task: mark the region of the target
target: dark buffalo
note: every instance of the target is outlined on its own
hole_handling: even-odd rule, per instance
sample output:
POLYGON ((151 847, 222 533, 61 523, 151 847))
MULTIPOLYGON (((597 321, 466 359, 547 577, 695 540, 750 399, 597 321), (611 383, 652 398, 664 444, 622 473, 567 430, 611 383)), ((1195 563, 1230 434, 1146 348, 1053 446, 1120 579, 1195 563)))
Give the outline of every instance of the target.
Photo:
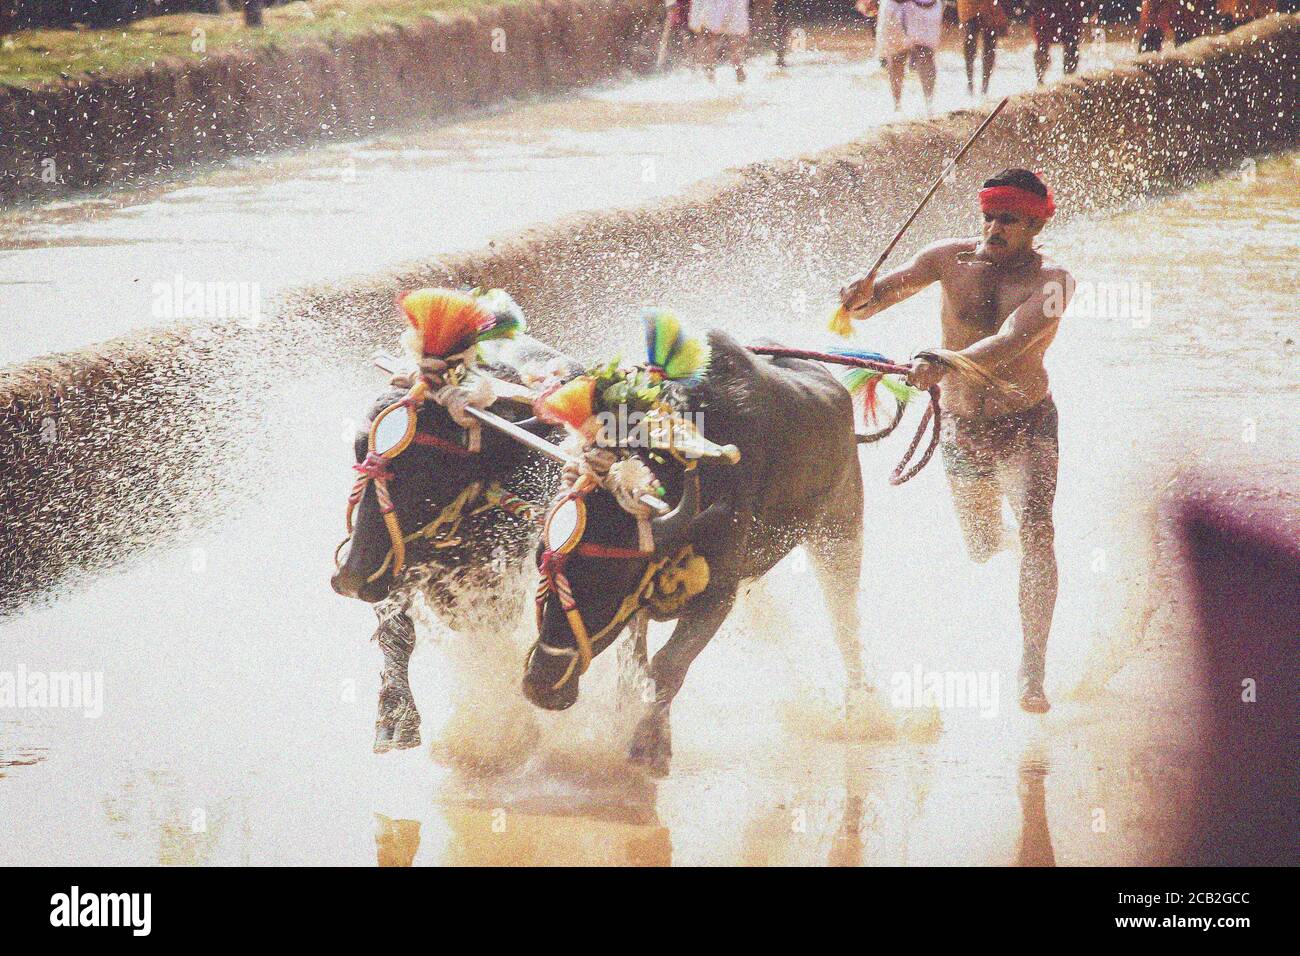
MULTIPOLYGON (((466 433, 440 404, 430 399, 419 406, 416 422, 417 434, 433 437, 414 442, 389 462, 387 486, 403 536, 425 532, 406 543, 405 565, 397 576, 391 572, 391 536, 381 513, 374 482, 369 482, 354 512, 352 536, 343 548, 332 584, 336 593, 375 604, 379 623, 375 636, 384 657, 374 748, 376 752, 418 746, 420 717, 408 683, 408 661, 416 639, 411 604, 420 598, 430 611, 455 631, 508 630, 519 615, 524 597, 517 583, 538 536, 535 512, 512 513, 489 504, 483 492, 495 486, 533 505, 548 500, 558 484, 558 468, 499 432, 482 427, 479 452, 467 451, 466 433), (465 496, 458 520, 453 504, 465 496), (429 527, 439 516, 447 520, 441 526, 429 527)), ((522 385, 557 373, 562 377, 580 371, 569 359, 528 336, 484 343, 485 371, 502 380, 522 385)), ((488 410, 540 436, 553 430, 533 419, 527 405, 499 398, 488 410)), ((366 459, 370 426, 377 415, 407 394, 405 388, 395 388, 378 397, 354 443, 357 463, 366 459)))
MULTIPOLYGON (((742 455, 737 465, 704 460, 692 471, 657 461, 644 450, 634 452, 653 469, 675 506, 673 513, 654 519, 654 557, 634 556, 638 545, 637 521, 601 486, 585 494, 586 519, 580 547, 565 555, 563 571, 575 605, 566 612, 553 586, 541 600, 539 640, 527 658, 523 686, 527 698, 545 709, 564 709, 577 699, 581 668, 575 665, 579 642, 571 622, 575 607, 594 655, 618 638, 630 594, 645 592, 655 620, 676 619, 675 631, 649 665, 655 698, 635 730, 630 757, 657 773, 666 772, 671 754, 669 710, 689 667, 727 617, 742 583, 761 577, 796 546, 806 545, 826 598, 851 692, 863 686, 856 598, 862 550, 863 493, 850 395, 822 365, 808 360, 760 358, 721 331, 709 334, 712 356, 706 375, 685 391, 686 407, 711 443, 737 445, 742 455), (652 563, 681 552, 688 545, 707 562, 707 586, 676 608, 671 593, 682 584, 682 574, 658 581, 648 593, 643 585, 652 563)), ((554 554, 539 553, 544 582, 554 554)))

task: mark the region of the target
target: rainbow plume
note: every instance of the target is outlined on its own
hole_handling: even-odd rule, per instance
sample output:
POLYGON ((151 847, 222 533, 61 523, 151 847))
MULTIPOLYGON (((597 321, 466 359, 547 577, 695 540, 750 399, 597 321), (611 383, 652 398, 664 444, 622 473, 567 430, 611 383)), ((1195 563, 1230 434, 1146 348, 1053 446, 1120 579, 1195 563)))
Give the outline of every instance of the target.
POLYGON ((543 394, 534 402, 534 413, 542 420, 554 425, 567 425, 579 431, 583 430, 586 424, 595 415, 595 378, 590 375, 582 375, 543 394))
MULTIPOLYGON (((871 369, 855 367, 839 375, 840 383, 852 394, 862 393, 865 422, 873 425, 878 419, 879 402, 878 389, 883 386, 900 405, 905 405, 919 393, 904 382, 871 369)), ((887 363, 889 359, 877 352, 852 349, 833 349, 832 354, 887 363)))
POLYGON ((480 328, 476 341, 481 342, 497 339, 511 338, 526 331, 527 323, 522 310, 509 294, 501 289, 492 289, 477 294, 478 304, 492 316, 492 322, 480 328))
POLYGON ((710 349, 707 342, 697 337, 686 334, 678 318, 668 310, 654 308, 644 310, 642 316, 645 326, 648 364, 662 370, 665 378, 676 381, 694 382, 702 375, 710 360, 710 349))
POLYGON ((527 328, 522 312, 510 296, 502 290, 464 292, 452 289, 431 287, 414 290, 399 296, 398 303, 410 326, 402 339, 403 345, 415 360, 432 357, 445 358, 462 353, 481 341, 511 337, 527 328))

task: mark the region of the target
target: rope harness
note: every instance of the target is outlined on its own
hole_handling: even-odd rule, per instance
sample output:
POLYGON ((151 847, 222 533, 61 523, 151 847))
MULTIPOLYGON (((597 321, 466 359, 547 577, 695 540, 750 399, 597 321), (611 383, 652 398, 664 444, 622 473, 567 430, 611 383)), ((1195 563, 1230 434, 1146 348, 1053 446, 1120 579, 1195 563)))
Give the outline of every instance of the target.
MULTIPOLYGON (((929 404, 905 453, 889 478, 890 485, 901 485, 916 475, 930 461, 939 442, 941 420, 940 391, 937 385, 929 388, 929 404), (932 424, 931 440, 918 461, 908 467, 914 456, 927 426, 932 424)), ((909 375, 912 366, 816 351, 779 347, 755 347, 749 349, 756 354, 773 357, 801 359, 868 369, 884 374, 909 375)), ((902 418, 901 409, 892 423, 879 432, 859 437, 860 442, 876 441, 892 432, 902 418)))
MULTIPOLYGON (((644 512, 632 510, 628 503, 636 497, 612 488, 611 468, 606 459, 604 470, 600 469, 601 459, 587 455, 579 460, 579 472, 568 488, 561 491, 547 515, 543 532, 543 549, 539 563, 539 579, 535 598, 538 638, 529 653, 529 659, 538 652, 570 658, 568 666, 551 688, 556 691, 575 675, 585 673, 603 641, 620 630, 629 619, 645 609, 646 602, 658 593, 662 603, 676 601, 680 604, 703 589, 707 581, 707 565, 689 543, 674 553, 657 557, 650 521, 644 512), (611 620, 594 634, 589 631, 564 568, 572 555, 607 560, 643 560, 649 562, 634 589, 622 600, 611 620), (581 541, 586 522, 586 497, 596 488, 605 488, 638 522, 638 548, 629 548, 581 541), (554 594, 573 634, 576 648, 554 647, 541 642, 546 600, 554 594), (555 522, 568 508, 572 514, 571 526, 552 531, 555 522), (693 573, 684 569, 691 564, 693 573)), ((687 481, 699 483, 694 461, 683 461, 687 481)))

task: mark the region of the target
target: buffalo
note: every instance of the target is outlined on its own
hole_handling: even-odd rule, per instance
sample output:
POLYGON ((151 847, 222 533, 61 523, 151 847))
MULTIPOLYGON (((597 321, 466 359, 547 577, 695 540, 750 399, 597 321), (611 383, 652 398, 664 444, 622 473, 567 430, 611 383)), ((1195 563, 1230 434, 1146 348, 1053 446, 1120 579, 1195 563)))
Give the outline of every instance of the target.
MULTIPOLYGON (((516 583, 538 538, 535 504, 549 500, 560 477, 556 464, 529 454, 524 446, 495 430, 457 423, 448 402, 434 399, 449 380, 469 382, 487 376, 513 387, 514 397, 498 397, 487 406, 491 412, 541 437, 555 430, 531 417, 525 390, 549 377, 569 377, 581 370, 565 356, 529 336, 517 335, 480 342, 465 356, 452 361, 424 358, 422 369, 402 377, 373 404, 355 441, 355 460, 362 475, 349 502, 350 536, 339 549, 332 585, 337 594, 375 604, 378 621, 375 636, 384 658, 374 749, 376 753, 419 746, 420 717, 408 681, 408 663, 416 639, 411 610, 417 599, 454 631, 503 629, 517 618, 524 601, 516 583), (371 434, 401 433, 408 409, 414 413, 414 427, 398 454, 375 457, 371 434), (400 405, 419 386, 417 400, 400 405)), ((518 313, 518 307, 502 292, 472 294, 486 311, 518 313)))
POLYGON ((656 774, 666 773, 671 759, 670 709, 691 664, 727 618, 741 586, 764 575, 796 546, 805 545, 829 608, 836 643, 845 665, 849 701, 865 690, 856 599, 862 552, 863 493, 851 396, 825 367, 811 360, 761 357, 718 330, 708 334, 708 367, 687 381, 666 383, 673 397, 673 422, 696 422, 701 439, 694 443, 695 456, 627 441, 615 450, 603 449, 606 470, 576 467, 550 507, 539 549, 538 638, 526 657, 523 690, 530 701, 545 709, 566 709, 577 700, 582 672, 638 616, 677 621, 673 634, 648 664, 654 699, 634 730, 629 758, 656 774), (642 476, 637 491, 653 487, 673 509, 662 516, 635 507, 636 496, 609 479, 618 472, 642 476))

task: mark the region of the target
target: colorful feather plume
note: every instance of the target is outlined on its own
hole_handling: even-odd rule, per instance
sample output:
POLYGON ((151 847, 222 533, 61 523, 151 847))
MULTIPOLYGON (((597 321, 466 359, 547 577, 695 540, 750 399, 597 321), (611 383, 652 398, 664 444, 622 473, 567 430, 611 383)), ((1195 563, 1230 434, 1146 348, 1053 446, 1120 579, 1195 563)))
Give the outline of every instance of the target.
MULTIPOLYGON (((863 397, 864 419, 869 425, 878 422, 879 400, 878 388, 883 387, 903 406, 920 393, 902 381, 868 368, 854 367, 839 375, 841 383, 852 395, 861 392, 863 397)), ((853 349, 833 349, 831 354, 887 363, 891 360, 876 352, 853 349)))
POLYGON ((596 380, 592 375, 582 375, 547 391, 534 402, 534 412, 542 421, 557 425, 568 425, 581 433, 595 414, 596 380))
POLYGON ((410 326, 402 339, 402 344, 416 361, 428 357, 445 358, 463 353, 481 341, 511 337, 527 328, 522 312, 510 296, 502 290, 464 292, 445 288, 422 288, 400 295, 398 302, 410 326))
POLYGON ((642 317, 645 327, 648 364, 662 371, 665 378, 680 382, 694 382, 701 376, 707 367, 710 357, 710 349, 706 341, 686 333, 677 317, 668 310, 654 308, 644 310, 642 317))
POLYGON ((479 330, 477 341, 481 342, 498 339, 510 338, 527 331, 527 323, 522 310, 509 294, 501 289, 491 289, 485 291, 475 290, 479 305, 492 316, 492 322, 479 330))

